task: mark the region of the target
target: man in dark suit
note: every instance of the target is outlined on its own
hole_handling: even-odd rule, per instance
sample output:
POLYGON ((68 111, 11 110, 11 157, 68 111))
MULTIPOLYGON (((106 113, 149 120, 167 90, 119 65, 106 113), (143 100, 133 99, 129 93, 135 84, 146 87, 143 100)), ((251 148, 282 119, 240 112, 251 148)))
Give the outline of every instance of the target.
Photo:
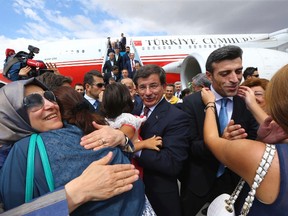
POLYGON ((139 64, 141 63, 137 60, 135 60, 135 54, 133 53, 129 53, 129 60, 126 61, 124 67, 124 68, 128 70, 129 74, 128 77, 132 79, 133 79, 134 75, 136 71, 136 63, 140 63, 139 64))
MULTIPOLYGON (((181 179, 181 198, 183 215, 188 216, 196 215, 197 213, 205 203, 210 202, 217 196, 225 192, 230 194, 235 188, 240 178, 231 171, 223 166, 219 162, 206 147, 203 138, 203 128, 205 116, 204 109, 206 105, 202 103, 201 92, 197 92, 184 98, 183 105, 183 110, 190 115, 191 131, 191 139, 189 160, 186 162, 181 179)), ((237 94, 238 88, 242 78, 242 49, 236 46, 226 46, 213 51, 209 56, 206 63, 206 74, 211 83, 210 89, 215 94, 216 100, 217 117, 220 115, 221 101, 225 97, 226 104, 227 116, 224 126, 225 127, 232 118, 236 124, 240 124, 242 129, 236 129, 231 133, 229 138, 227 132, 223 133, 219 130, 219 134, 224 138, 228 139, 232 139, 238 136, 250 139, 255 139, 258 127, 258 124, 246 107, 245 102, 237 94)), ((218 124, 220 130, 219 118, 217 118, 218 124)), ((229 129, 233 128, 231 121, 229 129)))
POLYGON ((109 73, 105 73, 104 75, 104 79, 105 85, 108 85, 109 83, 109 79, 112 78, 116 81, 114 82, 118 82, 121 78, 121 74, 119 73, 119 69, 117 65, 113 65, 115 66, 112 66, 112 71, 109 73))
POLYGON ((106 60, 105 63, 102 69, 102 73, 110 73, 112 71, 112 67, 115 65, 116 65, 115 59, 115 55, 114 52, 110 52, 109 55, 107 62, 106 60))
POLYGON ((143 105, 133 114, 144 115, 148 117, 146 121, 142 126, 140 135, 144 140, 155 135, 162 137, 162 147, 160 151, 145 149, 138 153, 136 158, 144 170, 143 180, 145 185, 145 192, 153 208, 158 216, 181 216, 179 190, 177 182, 177 178, 183 167, 183 163, 188 157, 189 140, 190 132, 189 123, 187 114, 168 103, 163 96, 166 83, 166 78, 165 71, 160 67, 156 65, 147 65, 140 68, 136 73, 133 80, 139 95, 143 101, 143 105))
POLYGON ((89 101, 89 110, 92 111, 100 113, 100 106, 101 102, 99 100, 99 96, 101 92, 105 90, 105 85, 104 83, 102 74, 99 71, 95 70, 91 70, 84 75, 84 80, 83 82, 85 90, 84 98, 85 98, 88 103, 89 101))
POLYGON ((121 33, 120 46, 121 52, 125 52, 126 42, 126 36, 125 38, 124 33, 121 33))
POLYGON ((117 47, 113 50, 115 50, 115 54, 114 56, 115 62, 115 66, 116 64, 119 68, 120 73, 121 72, 123 68, 123 58, 120 53, 120 49, 117 47))
POLYGON ((121 79, 121 83, 125 85, 128 89, 130 93, 133 103, 134 107, 132 113, 134 113, 138 111, 141 112, 140 109, 141 111, 143 107, 143 103, 142 100, 138 94, 136 92, 136 88, 134 83, 132 79, 127 77, 128 78, 125 78, 121 79))

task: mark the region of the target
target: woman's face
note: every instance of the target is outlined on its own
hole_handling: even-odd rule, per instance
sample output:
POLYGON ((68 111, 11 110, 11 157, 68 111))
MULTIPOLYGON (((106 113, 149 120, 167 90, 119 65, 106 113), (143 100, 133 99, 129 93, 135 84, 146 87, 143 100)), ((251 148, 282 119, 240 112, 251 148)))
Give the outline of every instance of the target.
POLYGON ((265 94, 265 90, 260 86, 255 86, 251 87, 251 89, 254 93, 256 100, 256 101, 265 112, 266 109, 265 108, 266 106, 264 94, 265 94))
POLYGON ((40 98, 41 100, 40 94, 42 96, 42 100, 44 104, 42 102, 42 108, 41 105, 35 108, 35 106, 28 107, 27 110, 30 122, 31 127, 39 131, 39 132, 43 132, 55 129, 58 129, 63 127, 63 123, 61 119, 61 115, 59 107, 57 103, 52 100, 49 100, 44 97, 44 91, 41 87, 34 85, 30 85, 25 87, 25 97, 29 95, 31 95, 37 93, 38 99, 40 98))

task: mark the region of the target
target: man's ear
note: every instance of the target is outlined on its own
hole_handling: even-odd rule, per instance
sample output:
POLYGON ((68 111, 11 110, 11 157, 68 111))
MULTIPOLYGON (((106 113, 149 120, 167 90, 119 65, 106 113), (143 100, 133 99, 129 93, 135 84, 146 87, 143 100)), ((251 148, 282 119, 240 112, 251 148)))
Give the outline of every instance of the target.
POLYGON ((208 71, 206 71, 206 76, 210 81, 211 83, 212 81, 212 73, 208 71))
POLYGON ((84 90, 87 90, 88 89, 90 85, 87 83, 86 83, 84 87, 84 90))

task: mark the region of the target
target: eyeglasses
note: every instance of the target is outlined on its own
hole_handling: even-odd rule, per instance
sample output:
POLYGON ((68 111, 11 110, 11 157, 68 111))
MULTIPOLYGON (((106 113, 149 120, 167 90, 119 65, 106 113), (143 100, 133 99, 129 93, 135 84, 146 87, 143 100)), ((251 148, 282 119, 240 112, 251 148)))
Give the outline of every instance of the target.
POLYGON ((57 104, 56 98, 53 92, 51 91, 47 91, 43 92, 43 97, 41 93, 34 93, 29 95, 25 97, 24 97, 23 101, 24 105, 27 109, 28 110, 32 112, 35 112, 39 110, 44 106, 45 102, 44 103, 44 98, 53 103, 57 104))
POLYGON ((94 86, 92 85, 94 85, 98 87, 99 88, 101 88, 105 86, 105 83, 94 83, 90 85, 94 86))
POLYGON ((253 73, 251 76, 258 78, 259 76, 259 74, 254 75, 253 73))
POLYGON ((143 91, 147 90, 148 87, 149 90, 153 90, 152 91, 157 89, 160 85, 161 84, 155 83, 151 84, 146 86, 147 85, 139 85, 138 88, 139 91, 143 91))

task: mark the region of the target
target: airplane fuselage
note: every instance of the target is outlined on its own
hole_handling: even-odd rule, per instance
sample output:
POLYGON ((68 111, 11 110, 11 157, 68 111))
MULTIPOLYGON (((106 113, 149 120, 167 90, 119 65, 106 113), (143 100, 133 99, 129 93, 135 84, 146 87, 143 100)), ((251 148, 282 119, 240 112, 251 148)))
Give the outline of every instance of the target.
MULTIPOLYGON (((278 31, 280 36, 285 35, 285 37, 276 37, 270 34, 248 34, 226 35, 211 35, 175 36, 139 37, 127 38, 127 45, 130 46, 131 52, 135 53, 135 59, 139 60, 143 65, 150 64, 156 64, 164 68, 167 73, 167 82, 170 83, 180 80, 181 64, 186 57, 192 54, 198 54, 203 57, 203 61, 205 61, 209 53, 217 48, 231 44, 237 45, 244 48, 263 48, 274 49, 283 51, 287 51, 287 46, 281 47, 281 45, 287 43, 288 39, 287 29, 278 31)), ((46 43, 32 44, 40 48, 40 53, 33 58, 47 62, 56 63, 60 73, 66 76, 71 76, 73 79, 73 83, 83 82, 84 74, 92 69, 102 71, 102 67, 107 58, 107 39, 88 39, 66 40, 46 43)), ((116 41, 116 39, 111 38, 111 41, 116 41)))

